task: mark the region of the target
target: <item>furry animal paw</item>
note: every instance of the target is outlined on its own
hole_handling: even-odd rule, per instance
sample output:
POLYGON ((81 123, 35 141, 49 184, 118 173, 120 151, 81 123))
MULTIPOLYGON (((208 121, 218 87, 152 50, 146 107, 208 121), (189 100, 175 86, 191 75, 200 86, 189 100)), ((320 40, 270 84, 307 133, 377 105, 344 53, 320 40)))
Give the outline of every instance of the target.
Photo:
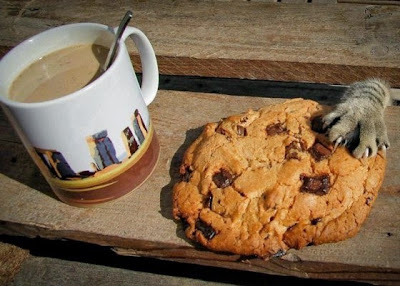
POLYGON ((335 143, 335 148, 340 144, 346 145, 356 158, 375 156, 380 148, 385 152, 390 145, 383 117, 385 107, 390 104, 391 100, 390 95, 390 88, 388 84, 382 80, 376 79, 370 79, 368 80, 354 83, 348 87, 344 94, 341 102, 336 106, 334 110, 323 117, 324 128, 328 130, 327 133, 331 142, 335 143))

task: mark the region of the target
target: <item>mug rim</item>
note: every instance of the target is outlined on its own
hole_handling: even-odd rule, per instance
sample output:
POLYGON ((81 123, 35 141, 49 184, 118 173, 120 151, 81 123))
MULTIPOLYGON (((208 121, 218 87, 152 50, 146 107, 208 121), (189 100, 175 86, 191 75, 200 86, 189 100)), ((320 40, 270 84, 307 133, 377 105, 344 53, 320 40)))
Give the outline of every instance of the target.
MULTIPOLYGON (((8 97, 8 90, 6 96, 0 95, 0 102, 4 103, 7 106, 24 109, 40 108, 58 104, 72 100, 77 97, 82 93, 94 88, 94 85, 99 83, 99 81, 104 81, 107 76, 114 70, 116 65, 115 63, 120 61, 122 49, 119 47, 112 63, 106 71, 101 74, 98 78, 85 86, 73 92, 67 94, 58 98, 48 100, 39 102, 34 102, 30 103, 17 101, 13 100, 8 97)), ((97 28, 115 35, 114 28, 103 24, 86 22, 88 23, 75 23, 63 25, 46 30, 34 35, 23 41, 11 49, 0 61, 0 68, 6 59, 14 56, 14 53, 19 50, 25 48, 38 38, 43 37, 49 33, 57 30, 72 29, 83 26, 97 28)), ((13 78, 12 82, 31 64, 38 60, 37 59, 24 67, 21 72, 17 74, 17 76, 13 78)), ((64 48, 68 48, 70 46, 62 46, 46 54, 46 55, 60 50, 64 48)))

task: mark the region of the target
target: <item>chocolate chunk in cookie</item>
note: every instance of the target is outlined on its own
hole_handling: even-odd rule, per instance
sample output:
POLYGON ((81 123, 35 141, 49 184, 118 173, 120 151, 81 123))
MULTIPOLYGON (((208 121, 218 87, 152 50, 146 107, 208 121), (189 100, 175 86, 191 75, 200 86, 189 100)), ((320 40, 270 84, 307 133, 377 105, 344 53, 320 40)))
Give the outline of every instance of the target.
POLYGON ((322 218, 319 217, 319 218, 312 219, 311 221, 311 225, 315 225, 322 221, 322 218))
POLYGON ((201 220, 197 220, 195 225, 196 229, 200 231, 206 239, 211 240, 216 234, 215 230, 209 225, 203 221, 201 220))
POLYGON ((301 191, 318 195, 326 195, 328 192, 330 188, 330 180, 329 175, 326 174, 314 176, 309 176, 302 174, 300 177, 303 183, 301 187, 301 191))
POLYGON ((233 177, 230 172, 224 169, 220 169, 220 171, 214 174, 212 178, 213 182, 215 183, 218 188, 225 188, 231 185, 233 181, 233 177))
POLYGON ((272 136, 286 132, 286 129, 283 124, 278 122, 278 123, 268 125, 266 128, 266 131, 267 135, 272 136))
POLYGON ((212 207, 213 199, 213 195, 211 193, 210 191, 210 193, 205 199, 204 203, 204 207, 209 208, 211 209, 212 207))
POLYGON ((328 147, 322 144, 321 142, 317 141, 316 141, 309 151, 313 157, 317 162, 327 158, 332 154, 332 150, 328 147))

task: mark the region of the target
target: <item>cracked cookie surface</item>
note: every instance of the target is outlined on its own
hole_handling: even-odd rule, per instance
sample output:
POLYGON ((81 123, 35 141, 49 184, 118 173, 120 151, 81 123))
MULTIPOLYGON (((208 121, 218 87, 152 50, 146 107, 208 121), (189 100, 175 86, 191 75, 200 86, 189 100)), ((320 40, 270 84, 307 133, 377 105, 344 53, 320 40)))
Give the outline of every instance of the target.
POLYGON ((182 180, 173 187, 173 216, 184 221, 186 236, 212 250, 247 255, 254 255, 265 258, 278 254, 285 253, 288 249, 339 241, 355 235, 365 220, 376 198, 384 176, 386 161, 382 153, 378 152, 377 156, 360 160, 355 158, 342 146, 333 151, 333 147, 328 138, 320 132, 318 122, 325 112, 324 108, 314 101, 299 99, 294 99, 283 103, 264 107, 257 111, 250 110, 245 113, 228 117, 217 123, 210 123, 205 126, 203 132, 186 151, 180 169, 182 180))

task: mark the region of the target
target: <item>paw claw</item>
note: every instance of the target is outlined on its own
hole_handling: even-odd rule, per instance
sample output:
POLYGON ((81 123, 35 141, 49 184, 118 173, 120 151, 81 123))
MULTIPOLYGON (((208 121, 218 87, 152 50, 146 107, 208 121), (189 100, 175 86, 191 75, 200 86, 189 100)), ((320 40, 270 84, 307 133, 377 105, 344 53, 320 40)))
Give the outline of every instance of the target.
POLYGON ((364 153, 362 157, 364 158, 368 158, 369 156, 369 148, 367 148, 364 153))
POLYGON ((334 152, 340 144, 342 142, 343 138, 341 135, 340 138, 339 136, 335 142, 335 144, 333 150, 334 152))
POLYGON ((386 152, 387 148, 385 144, 383 145, 382 145, 381 149, 382 151, 384 156, 386 157, 386 152))

